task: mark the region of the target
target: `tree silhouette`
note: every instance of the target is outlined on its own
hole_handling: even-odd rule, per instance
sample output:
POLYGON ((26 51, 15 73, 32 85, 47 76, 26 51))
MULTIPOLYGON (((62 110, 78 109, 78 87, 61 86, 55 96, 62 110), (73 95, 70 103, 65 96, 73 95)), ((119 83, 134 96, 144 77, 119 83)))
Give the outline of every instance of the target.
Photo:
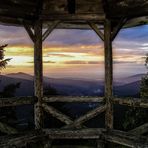
MULTIPOLYGON (((1 124, 3 123, 7 123, 6 124, 15 126, 15 122, 17 121, 15 113, 15 107, 7 107, 3 108, 0 108, 0 120, 1 124)), ((20 83, 15 83, 17 84, 10 84, 4 87, 2 91, 1 93, 0 91, 0 97, 2 97, 1 99, 3 99, 3 97, 13 97, 15 96, 16 89, 20 87, 20 83)), ((1 74, 2 69, 6 68, 6 66, 11 59, 10 58, 4 59, 4 55, 5 57, 4 52, 5 52, 4 48, 8 46, 7 45, 3 45, 1 46, 0 47, 0 72, 1 74)))
POLYGON ((0 46, 0 70, 1 70, 6 67, 6 66, 8 62, 8 61, 12 60, 7 58, 8 59, 4 59, 4 48, 7 47, 7 44, 5 45, 0 46))
POLYGON ((10 84, 4 87, 3 91, 1 92, 1 96, 6 97, 14 97, 15 95, 16 89, 19 88, 21 83, 20 82, 15 84, 10 84))
MULTIPOLYGON (((129 130, 135 128, 137 126, 141 126, 139 125, 146 123, 144 122, 148 122, 148 120, 147 116, 148 110, 140 108, 131 108, 126 112, 125 117, 125 119, 123 125, 123 126, 125 130, 129 130)), ((143 76, 141 80, 140 91, 140 97, 143 99, 147 99, 148 97, 148 71, 145 76, 143 76)), ((148 53, 145 58, 145 64, 147 70, 148 68, 148 53)))
MULTIPOLYGON (((147 99, 148 97, 148 71, 147 72, 145 76, 143 77, 142 78, 141 83, 140 92, 141 98, 147 99)), ((147 70, 148 70, 148 58, 148 53, 145 59, 145 65, 147 70)))
POLYGON ((58 95, 58 94, 57 90, 53 87, 50 86, 52 85, 49 85, 45 87, 44 90, 44 95, 48 95, 46 96, 51 95, 58 95))

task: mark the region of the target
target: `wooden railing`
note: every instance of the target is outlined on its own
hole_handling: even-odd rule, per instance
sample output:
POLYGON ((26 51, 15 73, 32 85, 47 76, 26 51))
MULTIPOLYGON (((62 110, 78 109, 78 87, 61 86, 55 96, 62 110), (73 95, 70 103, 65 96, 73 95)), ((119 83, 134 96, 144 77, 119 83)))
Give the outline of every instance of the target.
POLYGON ((34 104, 37 99, 35 97, 29 96, 27 97, 19 97, 5 98, 0 98, 0 107, 4 107, 15 106, 26 105, 30 104, 34 104))
MULTIPOLYGON (((115 130, 109 130, 97 128, 97 129, 86 128, 83 124, 85 122, 96 116, 101 113, 106 111, 106 106, 105 99, 104 97, 92 96, 45 96, 41 99, 43 100, 42 105, 43 110, 50 114, 54 117, 67 125, 64 126, 60 129, 44 129, 27 133, 24 133, 17 135, 17 130, 5 124, 1 123, 0 124, 0 128, 3 128, 3 132, 5 130, 7 134, 12 134, 15 136, 9 137, 2 137, 3 140, 0 140, 0 148, 3 147, 10 147, 14 145, 16 146, 19 145, 24 145, 30 141, 35 141, 47 138, 51 140, 54 139, 100 139, 104 141, 104 140, 118 144, 119 144, 130 147, 143 146, 141 147, 147 148, 148 146, 148 138, 141 136, 141 134, 148 132, 148 123, 147 123, 128 132, 126 132, 115 130), (63 102, 72 103, 76 102, 80 103, 83 102, 87 103, 92 102, 100 104, 100 105, 92 110, 89 111, 85 114, 74 120, 70 117, 64 114, 49 104, 49 103, 53 103, 51 102, 63 102)), ((21 97, 5 98, 1 98, 0 101, 0 108, 7 107, 34 104, 37 102, 37 98, 32 96, 32 97, 28 96, 30 97, 21 97)), ((135 107, 148 108, 148 99, 132 98, 122 98, 114 97, 113 100, 113 104, 125 105, 128 106, 135 107)))
MULTIPOLYGON (((87 102, 101 103, 105 102, 105 98, 104 97, 92 96, 45 96, 42 98, 43 102, 47 103, 56 102, 63 102, 67 103, 82 102, 87 103, 87 102)), ((29 97, 20 97, 4 98, 0 98, 0 107, 17 106, 30 104, 34 104, 37 100, 37 98, 32 96, 27 96, 29 97)), ((148 108, 148 99, 144 99, 128 97, 114 97, 113 102, 115 104, 130 106, 137 107, 148 108)))
POLYGON ((7 136, 1 137, 0 144, 0 148, 4 148, 17 147, 25 146, 29 143, 32 143, 38 141, 47 141, 57 139, 99 139, 103 141, 107 141, 118 144, 126 146, 133 148, 147 148, 148 146, 148 138, 143 136, 137 135, 130 133, 116 130, 106 131, 106 129, 95 128, 89 129, 45 129, 27 132, 25 133, 20 133, 19 135, 7 136))

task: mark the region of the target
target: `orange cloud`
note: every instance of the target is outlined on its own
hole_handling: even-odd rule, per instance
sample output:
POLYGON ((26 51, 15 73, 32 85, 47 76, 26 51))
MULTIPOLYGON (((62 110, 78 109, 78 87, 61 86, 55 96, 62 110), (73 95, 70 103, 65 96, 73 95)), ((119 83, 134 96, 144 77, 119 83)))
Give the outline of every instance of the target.
POLYGON ((103 64, 103 62, 95 61, 68 61, 64 62, 64 64, 103 64))

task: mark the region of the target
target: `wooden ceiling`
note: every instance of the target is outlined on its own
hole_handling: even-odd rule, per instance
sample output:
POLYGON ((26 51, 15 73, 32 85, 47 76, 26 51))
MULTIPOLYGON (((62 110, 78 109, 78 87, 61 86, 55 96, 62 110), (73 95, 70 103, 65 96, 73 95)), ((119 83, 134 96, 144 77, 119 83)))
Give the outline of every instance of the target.
POLYGON ((86 29, 90 26, 86 24, 89 20, 98 24, 103 24, 105 19, 108 18, 112 20, 113 24, 115 24, 121 19, 125 18, 129 20, 128 25, 127 23, 126 27, 129 27, 137 25, 146 24, 148 21, 148 0, 1 0, 0 3, 0 22, 1 24, 12 25, 23 25, 24 22, 29 24, 33 24, 35 20, 39 19, 43 20, 44 25, 45 27, 50 25, 54 21, 58 21, 62 22, 56 27, 61 28, 77 28, 86 29))

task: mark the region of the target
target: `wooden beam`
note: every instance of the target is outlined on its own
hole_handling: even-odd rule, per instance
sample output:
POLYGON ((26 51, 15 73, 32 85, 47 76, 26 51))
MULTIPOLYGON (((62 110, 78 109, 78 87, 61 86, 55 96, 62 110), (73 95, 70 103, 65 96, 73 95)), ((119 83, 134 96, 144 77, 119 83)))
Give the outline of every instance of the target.
POLYGON ((55 108, 44 103, 43 102, 42 106, 44 110, 45 111, 50 114, 54 117, 67 124, 72 124, 73 122, 71 118, 65 115, 61 112, 56 109, 55 108))
POLYGON ((35 97, 13 97, 11 98, 0 98, 0 107, 4 107, 17 106, 23 105, 34 104, 36 100, 35 97))
POLYGON ((115 98, 113 99, 114 103, 115 104, 124 105, 134 107, 148 108, 148 99, 133 98, 115 98))
POLYGON ((15 18, 6 16, 0 16, 0 24, 3 25, 8 25, 8 24, 12 26, 23 26, 23 22, 25 21, 25 23, 29 25, 33 25, 33 21, 32 23, 33 20, 29 20, 20 18, 19 17, 15 18))
POLYGON ((34 43, 35 41, 35 36, 31 28, 31 26, 24 22, 24 27, 26 30, 30 38, 34 43))
POLYGON ((8 134, 15 134, 19 132, 14 128, 10 126, 5 123, 0 122, 0 132, 8 134))
POLYGON ((23 147, 27 147, 28 144, 32 142, 36 143, 36 142, 44 140, 46 137, 45 133, 41 131, 32 131, 28 132, 22 133, 11 135, 5 136, 1 136, 0 139, 0 148, 11 148, 16 147, 18 148, 23 147))
POLYGON ((100 97, 96 96, 97 97, 93 96, 44 96, 43 99, 43 101, 48 103, 53 102, 70 102, 68 103, 72 102, 70 103, 75 102, 87 102, 85 103, 89 102, 87 103, 92 102, 100 103, 104 102, 104 97, 100 97))
POLYGON ((43 70, 42 53, 42 21, 38 20, 39 21, 36 21, 34 28, 35 37, 34 48, 34 86, 35 96, 36 96, 38 100, 36 104, 35 105, 35 125, 37 129, 39 129, 43 127, 43 114, 42 105, 43 89, 43 70))
POLYGON ((104 40, 104 35, 99 29, 96 24, 92 23, 93 22, 88 22, 89 25, 95 32, 101 39, 103 42, 104 40))
POLYGON ((100 106, 90 111, 88 111, 85 115, 81 116, 75 120, 72 124, 67 125, 63 128, 68 128, 77 127, 83 123, 87 121, 101 113, 105 111, 106 110, 106 106, 102 105, 104 106, 100 106))
POLYGON ((46 134, 47 136, 48 134, 49 139, 99 139, 101 136, 102 131, 105 131, 105 129, 101 129, 95 128, 91 129, 92 128, 88 129, 72 129, 74 130, 70 129, 43 129, 43 130, 46 134))
POLYGON ((113 127, 113 83, 112 85, 113 81, 113 64, 112 49, 111 32, 111 21, 107 19, 105 20, 104 31, 104 39, 105 55, 105 91, 106 107, 105 124, 106 128, 108 129, 112 129, 113 127))
POLYGON ((84 22, 89 21, 99 21, 103 22, 105 18, 105 15, 103 14, 60 14, 56 15, 52 14, 53 15, 40 15, 40 19, 45 21, 50 20, 54 21, 53 20, 68 21, 86 21, 84 22))
POLYGON ((35 7, 37 5, 35 3, 30 1, 26 1, 14 0, 8 0, 16 4, 24 5, 33 6, 35 7))
POLYGON ((26 19, 35 19, 35 13, 31 12, 27 12, 27 8, 26 11, 21 10, 23 11, 19 10, 17 9, 19 8, 14 9, 14 7, 12 10, 12 7, 8 8, 1 8, 0 6, 0 16, 5 17, 19 18, 26 19))
POLYGON ((42 41, 44 41, 49 35, 56 27, 59 23, 59 21, 55 21, 54 23, 53 21, 53 24, 49 26, 48 27, 46 31, 44 33, 42 37, 42 41))
POLYGON ((113 31, 111 35, 111 40, 113 41, 121 29, 125 24, 127 22, 127 18, 124 18, 120 19, 120 20, 117 25, 113 28, 113 31))
POLYGON ((107 141, 121 145, 133 148, 147 148, 148 146, 148 138, 146 137, 136 135, 130 134, 131 133, 115 130, 110 130, 112 131, 105 132, 102 137, 104 137, 106 141, 107 141))
POLYGON ((148 123, 146 123, 138 127, 136 127, 136 128, 129 131, 129 133, 131 133, 137 135, 142 135, 146 133, 148 133, 148 123))
POLYGON ((4 12, 2 11, 7 12, 5 11, 11 12, 15 14, 15 13, 19 14, 18 13, 26 15, 34 15, 35 9, 35 8, 36 7, 32 6, 27 5, 29 6, 23 6, 25 5, 18 3, 20 4, 15 4, 11 2, 7 3, 3 2, 2 4, 0 1, 0 13, 4 12))

